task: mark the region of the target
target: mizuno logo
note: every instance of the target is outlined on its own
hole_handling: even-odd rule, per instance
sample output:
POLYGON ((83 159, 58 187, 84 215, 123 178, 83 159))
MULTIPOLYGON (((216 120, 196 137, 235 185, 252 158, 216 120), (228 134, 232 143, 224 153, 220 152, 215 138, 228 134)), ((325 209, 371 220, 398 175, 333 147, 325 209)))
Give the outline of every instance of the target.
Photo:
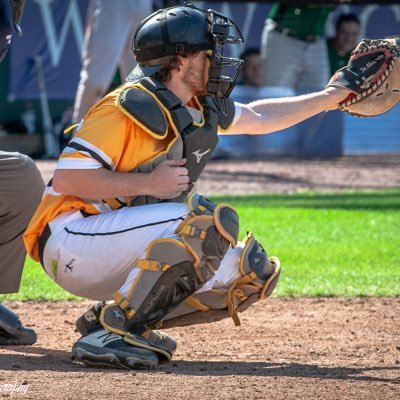
POLYGON ((103 345, 104 344, 117 340, 120 340, 121 338, 121 337, 114 334, 110 332, 108 332, 104 334, 98 336, 98 339, 100 339, 103 345))
POLYGON ((201 163, 200 162, 203 156, 209 152, 210 152, 211 149, 210 148, 208 149, 202 153, 200 153, 200 149, 194 152, 191 153, 196 156, 196 159, 197 163, 201 163))
POLYGON ((123 311, 117 310, 112 310, 113 315, 116 320, 125 321, 125 318, 122 312, 123 311))

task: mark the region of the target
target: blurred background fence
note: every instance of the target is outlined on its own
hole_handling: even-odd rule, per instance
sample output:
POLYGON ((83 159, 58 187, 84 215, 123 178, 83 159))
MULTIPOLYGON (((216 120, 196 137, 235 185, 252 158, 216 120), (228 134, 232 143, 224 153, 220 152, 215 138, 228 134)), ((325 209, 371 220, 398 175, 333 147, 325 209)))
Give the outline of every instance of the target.
MULTIPOLYGON (((14 37, 8 56, 0 66, 0 148, 4 150, 21 151, 39 158, 44 156, 44 102, 50 113, 53 133, 59 142, 62 129, 69 122, 81 68, 81 56, 88 0, 27 0, 22 23, 24 33, 23 37, 14 37), (38 55, 43 65, 40 71, 34 61, 38 55), (42 72, 45 86, 39 84, 38 78, 42 72)), ((264 157, 286 155, 309 157, 333 157, 358 154, 400 154, 400 107, 397 106, 385 115, 370 119, 361 119, 348 116, 338 111, 321 114, 285 131, 258 137, 223 137, 217 150, 216 157, 264 157)), ((339 14, 352 12, 357 15, 361 24, 360 37, 377 38, 400 34, 400 5, 388 2, 357 4, 335 4, 335 9, 328 17, 325 28, 325 37, 333 37, 335 33, 335 20, 339 14)), ((216 2, 198 1, 194 4, 204 8, 213 8, 233 18, 242 29, 245 39, 245 45, 236 47, 234 56, 239 56, 246 48, 260 48, 262 29, 273 2, 223 1, 216 2)), ((245 102, 267 97, 281 97, 298 94, 289 87, 272 87, 251 88, 238 86, 232 95, 236 101, 245 102)), ((171 3, 159 0, 154 2, 155 9, 171 3)), ((117 70, 113 85, 120 83, 119 75, 117 70)))

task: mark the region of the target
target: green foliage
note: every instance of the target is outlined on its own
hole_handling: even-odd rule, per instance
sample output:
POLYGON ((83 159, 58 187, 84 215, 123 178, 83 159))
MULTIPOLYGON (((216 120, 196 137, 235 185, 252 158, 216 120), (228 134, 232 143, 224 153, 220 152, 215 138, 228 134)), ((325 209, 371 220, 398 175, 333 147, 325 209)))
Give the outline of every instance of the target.
MULTIPOLYGON (((336 193, 329 194, 311 193, 279 195, 268 194, 249 196, 214 197, 213 200, 230 204, 236 207, 239 213, 241 222, 241 237, 248 229, 252 231, 265 248, 268 254, 278 256, 282 264, 282 274, 274 295, 283 296, 400 296, 400 256, 398 250, 400 234, 400 190, 385 191, 336 193)), ((27 260, 20 292, 19 294, 0 296, 0 299, 15 300, 41 299, 52 300, 79 299, 64 291, 51 281, 37 263, 27 260)))

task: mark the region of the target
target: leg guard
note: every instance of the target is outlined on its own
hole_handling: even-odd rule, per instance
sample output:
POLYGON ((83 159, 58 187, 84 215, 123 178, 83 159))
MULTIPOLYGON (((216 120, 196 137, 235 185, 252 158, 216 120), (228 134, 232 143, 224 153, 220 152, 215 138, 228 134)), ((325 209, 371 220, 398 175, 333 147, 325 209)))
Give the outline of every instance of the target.
POLYGON ((250 231, 244 239, 245 246, 240 257, 239 268, 242 276, 229 287, 222 289, 214 289, 193 295, 187 298, 174 310, 165 317, 162 322, 162 327, 166 328, 203 323, 207 323, 217 321, 228 317, 232 318, 236 326, 241 324, 237 313, 244 311, 252 304, 260 299, 264 299, 270 296, 277 283, 280 273, 280 261, 275 257, 268 257, 263 248, 250 231))
POLYGON ((142 334, 156 326, 158 322, 189 296, 196 292, 204 283, 212 277, 219 266, 230 245, 236 246, 239 226, 238 216, 234 209, 224 204, 218 205, 199 195, 194 195, 189 198, 189 206, 191 211, 187 217, 178 227, 176 232, 180 237, 181 241, 169 238, 154 240, 147 249, 146 259, 138 261, 137 267, 141 269, 126 298, 119 291, 113 296, 117 304, 105 306, 101 312, 100 317, 101 324, 109 330, 116 333, 126 335, 127 342, 137 346, 141 346, 142 334))

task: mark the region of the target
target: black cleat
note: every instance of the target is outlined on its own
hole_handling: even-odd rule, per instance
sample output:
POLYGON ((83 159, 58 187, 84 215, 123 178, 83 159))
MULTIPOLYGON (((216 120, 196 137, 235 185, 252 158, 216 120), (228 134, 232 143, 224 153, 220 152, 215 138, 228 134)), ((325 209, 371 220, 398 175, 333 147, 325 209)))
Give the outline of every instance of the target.
POLYGON ((4 305, 0 304, 0 346, 9 345, 31 345, 35 343, 37 339, 36 333, 33 329, 23 326, 19 319, 17 314, 16 314, 4 305))
POLYGON ((31 345, 35 343, 37 339, 37 335, 33 329, 21 326, 15 334, 11 334, 0 328, 0 346, 15 345, 31 345))
POLYGON ((125 342, 123 336, 112 333, 104 329, 101 329, 79 339, 73 346, 72 351, 74 359, 78 360, 90 367, 107 367, 127 369, 153 369, 157 367, 159 363, 159 359, 156 353, 151 350, 131 345, 125 342))

